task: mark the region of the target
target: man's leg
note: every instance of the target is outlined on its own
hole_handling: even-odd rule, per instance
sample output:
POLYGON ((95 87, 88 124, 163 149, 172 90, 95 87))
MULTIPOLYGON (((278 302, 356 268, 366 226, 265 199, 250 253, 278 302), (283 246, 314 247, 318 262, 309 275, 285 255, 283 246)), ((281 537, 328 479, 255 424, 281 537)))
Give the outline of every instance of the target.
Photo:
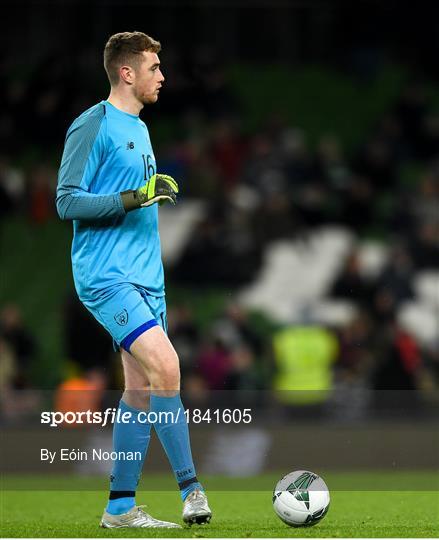
POLYGON ((180 373, 178 356, 164 331, 159 326, 155 326, 138 337, 131 345, 130 349, 131 353, 145 369, 146 375, 150 383, 150 412, 156 414, 157 420, 154 425, 159 438, 164 448, 172 467, 181 492, 182 499, 186 502, 183 516, 185 521, 202 523, 210 520, 211 514, 201 485, 197 479, 191 451, 188 427, 184 413, 184 409, 180 397, 180 373))
POLYGON ((153 311, 139 288, 129 283, 122 283, 101 295, 81 299, 87 308, 121 347, 125 382, 125 391, 120 402, 120 410, 131 415, 130 422, 117 422, 113 427, 114 451, 138 452, 139 459, 115 461, 112 474, 110 500, 101 521, 101 526, 110 528, 131 527, 180 527, 175 524, 154 519, 135 505, 134 495, 141 472, 149 441, 151 428, 142 412, 146 412, 148 406, 147 397, 148 384, 150 380, 144 364, 130 354, 130 347, 133 342, 152 331, 159 324, 153 311))
POLYGON ((124 376, 124 386, 125 390, 119 405, 120 415, 129 411, 132 417, 128 423, 116 422, 113 427, 113 451, 118 452, 139 452, 142 459, 132 461, 116 459, 111 473, 110 494, 106 510, 109 514, 118 515, 126 512, 135 506, 135 492, 137 487, 150 439, 150 433, 151 427, 149 423, 139 422, 138 414, 142 411, 147 412, 149 402, 148 391, 149 383, 143 369, 131 355, 122 349, 122 360, 124 376))
POLYGON ((141 460, 115 460, 111 477, 110 497, 100 525, 107 528, 135 527, 158 528, 169 528, 180 527, 176 524, 155 519, 136 506, 135 493, 140 477, 150 438, 150 424, 139 421, 138 414, 147 411, 149 407, 149 382, 141 365, 127 352, 122 349, 122 357, 125 385, 125 390, 119 405, 120 412, 131 412, 131 417, 128 423, 115 423, 113 427, 113 450, 117 452, 140 452, 141 460))

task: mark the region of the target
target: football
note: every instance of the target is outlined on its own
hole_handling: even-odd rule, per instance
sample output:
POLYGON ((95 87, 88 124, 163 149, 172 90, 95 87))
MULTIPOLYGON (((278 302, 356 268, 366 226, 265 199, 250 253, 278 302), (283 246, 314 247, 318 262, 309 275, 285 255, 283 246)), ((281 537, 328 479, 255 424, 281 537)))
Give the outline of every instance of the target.
POLYGON ((312 526, 319 522, 326 514, 328 510, 330 502, 329 490, 321 477, 314 473, 309 471, 299 470, 290 473, 283 477, 276 485, 274 490, 272 499, 274 510, 280 519, 290 526, 296 527, 305 526, 312 526))

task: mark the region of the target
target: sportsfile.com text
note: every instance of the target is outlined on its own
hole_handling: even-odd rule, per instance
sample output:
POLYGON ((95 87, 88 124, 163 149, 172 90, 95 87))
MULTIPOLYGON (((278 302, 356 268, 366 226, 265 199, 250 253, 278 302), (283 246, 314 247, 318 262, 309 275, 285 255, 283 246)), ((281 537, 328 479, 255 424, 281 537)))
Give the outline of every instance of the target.
POLYGON ((140 411, 136 413, 127 411, 123 413, 120 409, 112 408, 108 408, 103 411, 91 411, 91 410, 76 412, 72 411, 63 412, 59 411, 45 411, 41 413, 40 424, 47 424, 51 427, 57 427, 63 424, 90 424, 99 425, 103 427, 110 424, 119 423, 125 424, 136 422, 147 424, 164 423, 177 423, 184 418, 187 423, 191 423, 198 424, 202 423, 227 424, 250 424, 252 421, 252 411, 250 408, 240 409, 187 409, 183 411, 179 408, 175 413, 167 411, 153 412, 155 411, 140 411))

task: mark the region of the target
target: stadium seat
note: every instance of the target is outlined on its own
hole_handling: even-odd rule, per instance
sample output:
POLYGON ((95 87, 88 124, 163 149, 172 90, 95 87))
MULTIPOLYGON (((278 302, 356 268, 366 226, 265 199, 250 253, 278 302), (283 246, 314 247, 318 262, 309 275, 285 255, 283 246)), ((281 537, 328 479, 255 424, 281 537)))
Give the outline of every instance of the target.
MULTIPOLYGON (((318 229, 307 239, 294 242, 286 241, 277 241, 272 243, 266 248, 263 265, 256 280, 240 292, 240 300, 245 306, 255 309, 263 309, 276 319, 282 322, 292 322, 303 316, 304 311, 320 305, 321 300, 325 297, 351 248, 354 238, 352 234, 346 229, 329 225, 318 229)), ((328 307, 326 312, 322 307, 319 314, 327 313, 329 319, 344 319, 346 315, 340 316, 339 308, 328 307)))
POLYGON ((379 276, 387 262, 389 258, 389 251, 388 247, 381 243, 373 241, 365 241, 360 244, 358 248, 358 252, 360 271, 363 277, 367 279, 373 279, 379 276))
POLYGON ((162 250, 162 255, 164 263, 170 266, 177 262, 184 251, 190 239, 195 224, 203 217, 206 206, 202 201, 194 200, 185 200, 184 204, 173 207, 165 204, 160 210, 160 234, 162 250))
POLYGON ((418 301, 411 301, 403 304, 398 313, 398 321, 400 325, 415 336, 423 346, 431 347, 436 345, 439 337, 438 332, 439 306, 433 306, 429 303, 418 301))
POLYGON ((420 272, 414 277, 413 283, 416 294, 420 301, 432 306, 439 307, 439 272, 432 270, 420 272))

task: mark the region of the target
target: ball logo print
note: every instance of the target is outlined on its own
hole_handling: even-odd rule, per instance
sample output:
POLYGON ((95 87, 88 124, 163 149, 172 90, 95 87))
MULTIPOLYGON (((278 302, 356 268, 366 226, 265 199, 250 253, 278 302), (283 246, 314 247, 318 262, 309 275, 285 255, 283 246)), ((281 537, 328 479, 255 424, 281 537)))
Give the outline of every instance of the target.
POLYGON ((288 525, 296 527, 303 526, 311 526, 317 524, 326 514, 329 508, 330 498, 328 489, 324 481, 316 474, 309 471, 294 471, 281 479, 277 484, 273 492, 272 502, 274 510, 278 517, 288 525))
POLYGON ((287 489, 298 501, 303 501, 309 510, 309 494, 307 490, 311 483, 319 477, 312 473, 305 472, 294 482, 290 484, 287 489))
POLYGON ((128 313, 126 309, 124 309, 113 316, 117 324, 121 326, 125 326, 128 322, 128 313))

